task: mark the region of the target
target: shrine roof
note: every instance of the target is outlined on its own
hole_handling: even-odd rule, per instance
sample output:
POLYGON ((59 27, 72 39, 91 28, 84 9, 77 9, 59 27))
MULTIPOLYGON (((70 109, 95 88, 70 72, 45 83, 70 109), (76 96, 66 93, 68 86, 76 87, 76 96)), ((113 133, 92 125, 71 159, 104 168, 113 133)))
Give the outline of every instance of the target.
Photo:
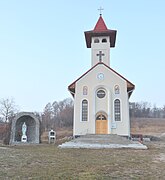
POLYGON ((129 93, 129 97, 130 97, 132 93, 135 88, 135 85, 133 84, 124 77, 108 66, 102 62, 98 62, 96 65, 91 68, 76 80, 68 86, 68 89, 73 96, 74 97, 75 92, 76 82, 78 81, 92 70, 97 66, 101 64, 108 68, 110 70, 123 79, 127 82, 127 92, 129 93))

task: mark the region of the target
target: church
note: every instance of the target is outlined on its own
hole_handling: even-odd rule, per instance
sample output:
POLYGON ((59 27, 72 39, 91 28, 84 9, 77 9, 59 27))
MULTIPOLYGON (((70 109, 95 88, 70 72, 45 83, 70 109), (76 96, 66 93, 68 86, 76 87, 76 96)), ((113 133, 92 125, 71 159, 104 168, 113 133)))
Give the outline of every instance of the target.
POLYGON ((67 87, 74 98, 74 112, 73 131, 73 135, 77 136, 89 134, 115 134, 123 136, 130 136, 130 129, 129 106, 129 99, 132 93, 135 88, 135 85, 113 69, 111 68, 110 63, 110 49, 115 47, 115 44, 117 31, 115 30, 108 29, 105 23, 101 14, 93 30, 84 32, 85 36, 86 44, 87 48, 91 48, 91 68, 67 87))

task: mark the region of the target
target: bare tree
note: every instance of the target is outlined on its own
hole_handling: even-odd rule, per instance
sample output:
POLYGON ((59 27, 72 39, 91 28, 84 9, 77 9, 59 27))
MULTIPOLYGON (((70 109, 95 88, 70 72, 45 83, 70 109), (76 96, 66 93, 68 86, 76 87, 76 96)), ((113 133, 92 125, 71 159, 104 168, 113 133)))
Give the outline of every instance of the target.
POLYGON ((46 131, 50 129, 50 128, 54 128, 61 127, 59 128, 67 127, 71 127, 73 124, 73 100, 69 98, 68 98, 58 102, 56 101, 55 100, 52 104, 50 103, 49 103, 46 105, 42 114, 42 121, 41 125, 42 127, 42 131, 46 131))
POLYGON ((0 115, 1 115, 4 122, 9 122, 14 115, 14 114, 18 112, 18 110, 14 100, 12 99, 14 98, 9 99, 9 98, 5 99, 1 99, 0 102, 0 115))
POLYGON ((144 102, 133 102, 131 103, 130 104, 130 117, 135 118, 133 117, 138 118, 165 118, 165 105, 162 107, 157 107, 155 103, 152 107, 151 104, 152 103, 144 102))
POLYGON ((73 100, 69 98, 67 98, 62 101, 56 102, 56 101, 52 104, 53 108, 54 117, 53 118, 54 124, 59 127, 65 127, 63 126, 67 127, 72 126, 73 122, 73 100))
POLYGON ((0 119, 0 123, 3 122, 3 118, 1 116, 0 119))
POLYGON ((9 99, 9 98, 5 99, 1 99, 0 102, 0 118, 3 122, 3 131, 0 135, 1 136, 0 138, 3 139, 3 143, 5 144, 9 144, 11 124, 11 122, 14 117, 14 116, 18 111, 18 109, 13 98, 9 99))
POLYGON ((45 106, 44 111, 42 115, 42 130, 45 131, 50 130, 52 125, 52 107, 51 103, 49 103, 45 106))

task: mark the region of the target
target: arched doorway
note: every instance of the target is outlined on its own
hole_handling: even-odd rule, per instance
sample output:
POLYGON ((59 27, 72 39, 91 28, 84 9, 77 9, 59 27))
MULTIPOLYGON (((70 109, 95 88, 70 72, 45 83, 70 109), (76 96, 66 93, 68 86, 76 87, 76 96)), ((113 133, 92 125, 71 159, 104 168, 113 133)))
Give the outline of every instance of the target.
POLYGON ((96 117, 96 134, 108 134, 108 124, 107 115, 105 115, 105 114, 101 112, 97 114, 96 117))

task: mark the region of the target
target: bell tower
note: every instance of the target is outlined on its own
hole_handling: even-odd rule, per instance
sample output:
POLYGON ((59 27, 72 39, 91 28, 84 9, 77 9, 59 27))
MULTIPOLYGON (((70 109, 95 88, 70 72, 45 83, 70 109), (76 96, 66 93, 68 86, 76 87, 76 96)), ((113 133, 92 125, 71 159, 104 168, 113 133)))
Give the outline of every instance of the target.
POLYGON ((102 14, 100 14, 100 16, 93 30, 84 32, 85 34, 85 36, 87 48, 91 48, 91 63, 92 67, 98 63, 101 62, 107 65, 108 66, 110 66, 110 49, 111 47, 115 47, 116 35, 117 31, 108 29, 102 17, 102 14))

